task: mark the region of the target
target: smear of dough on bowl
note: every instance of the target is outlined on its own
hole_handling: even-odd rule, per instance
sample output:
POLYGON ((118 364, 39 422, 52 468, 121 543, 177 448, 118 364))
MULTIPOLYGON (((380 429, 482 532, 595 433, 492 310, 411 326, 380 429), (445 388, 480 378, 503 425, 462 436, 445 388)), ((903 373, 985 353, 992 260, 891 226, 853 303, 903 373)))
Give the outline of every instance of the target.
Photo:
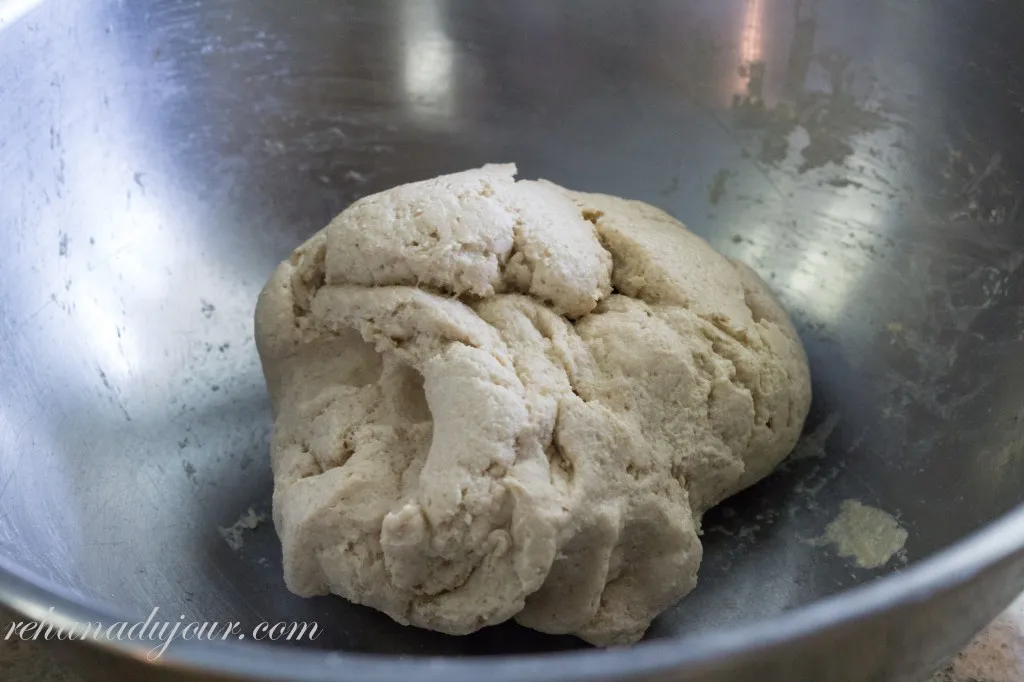
POLYGON ((814 544, 831 544, 839 556, 851 559, 861 568, 876 569, 885 565, 903 549, 909 536, 907 532, 891 514, 882 510, 851 499, 842 501, 840 512, 835 519, 828 524, 824 536, 816 540, 814 544))

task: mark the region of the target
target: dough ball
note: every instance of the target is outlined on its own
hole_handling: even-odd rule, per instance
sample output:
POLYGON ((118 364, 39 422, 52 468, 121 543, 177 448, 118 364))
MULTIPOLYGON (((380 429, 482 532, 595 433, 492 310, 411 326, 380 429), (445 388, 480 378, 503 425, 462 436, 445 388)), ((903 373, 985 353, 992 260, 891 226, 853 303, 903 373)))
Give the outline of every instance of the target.
POLYGON ((756 273, 721 256, 669 215, 645 203, 569 191, 547 182, 515 181, 513 165, 492 165, 406 185, 358 200, 280 265, 260 295, 256 313, 256 339, 274 410, 274 523, 282 541, 286 585, 300 596, 332 593, 382 611, 399 622, 459 635, 511 619, 543 632, 574 634, 596 645, 629 644, 642 637, 653 618, 693 589, 701 556, 699 521, 706 510, 769 473, 795 446, 812 396, 805 353, 787 316, 756 273))

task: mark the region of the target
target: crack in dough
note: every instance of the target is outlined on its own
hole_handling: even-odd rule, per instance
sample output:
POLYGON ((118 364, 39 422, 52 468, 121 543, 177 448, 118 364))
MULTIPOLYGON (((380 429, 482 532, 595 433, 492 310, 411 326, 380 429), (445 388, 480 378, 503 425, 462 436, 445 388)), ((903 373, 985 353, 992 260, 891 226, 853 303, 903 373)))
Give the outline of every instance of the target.
POLYGON ((794 448, 812 397, 806 356, 790 320, 761 279, 747 267, 727 260, 669 215, 645 203, 570 191, 545 181, 516 181, 514 165, 491 165, 402 186, 356 201, 279 266, 258 298, 255 335, 275 415, 273 517, 283 545, 285 581, 293 592, 305 596, 333 593, 383 611, 399 622, 460 635, 511 619, 546 633, 572 633, 596 645, 629 644, 642 637, 653 618, 694 588, 701 555, 699 523, 705 510, 764 477, 794 448))

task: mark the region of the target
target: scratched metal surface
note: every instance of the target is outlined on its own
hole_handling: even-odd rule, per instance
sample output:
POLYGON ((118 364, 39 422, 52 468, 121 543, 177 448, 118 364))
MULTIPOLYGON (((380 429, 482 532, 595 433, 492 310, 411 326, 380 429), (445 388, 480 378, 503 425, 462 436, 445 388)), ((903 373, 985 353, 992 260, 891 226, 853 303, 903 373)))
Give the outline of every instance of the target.
MULTIPOLYGON (((700 589, 657 621, 649 637, 659 639, 758 621, 912 566, 1017 506, 1024 497, 1024 235, 1021 223, 1021 66, 1011 58, 1020 12, 1012 3, 756 0, 614 3, 444 1, 355 3, 309 0, 299 7, 270 0, 0 1, 0 558, 40 579, 128 613, 162 612, 205 620, 317 620, 327 631, 315 646, 365 652, 457 655, 573 648, 577 643, 505 627, 458 639, 410 630, 337 599, 300 600, 282 586, 278 543, 269 522, 248 530, 238 520, 270 512, 269 411, 250 331, 255 297, 275 263, 354 198, 394 184, 491 161, 517 161, 523 176, 648 200, 673 212, 725 253, 751 264, 771 283, 795 317, 812 359, 816 396, 807 439, 781 472, 707 517, 700 589), (905 550, 880 570, 863 570, 814 541, 848 498, 886 510, 910 533, 905 550)), ((980 601, 979 612, 943 643, 949 655, 1002 606, 980 601)))

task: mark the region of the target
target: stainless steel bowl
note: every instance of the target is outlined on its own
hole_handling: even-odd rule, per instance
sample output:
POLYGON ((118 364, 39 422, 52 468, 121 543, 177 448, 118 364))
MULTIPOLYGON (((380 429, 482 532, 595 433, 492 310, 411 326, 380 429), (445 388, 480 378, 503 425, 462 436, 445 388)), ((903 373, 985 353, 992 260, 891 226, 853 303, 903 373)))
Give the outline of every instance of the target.
MULTIPOLYGON (((307 645, 177 642, 146 675, 188 673, 222 679, 643 680, 912 680, 941 663, 1024 586, 1024 227, 1020 214, 1024 148, 1019 3, 879 0, 412 1, 256 0, 0 0, 0 601, 15 613, 67 622, 143 617, 155 607, 171 619, 318 622, 326 634, 307 645), (256 295, 275 263, 354 198, 395 184, 490 161, 517 161, 523 175, 642 199, 670 209, 727 255, 747 261, 767 278, 795 316, 811 357, 817 398, 799 454, 770 479, 711 514, 705 524, 706 557, 698 590, 657 621, 646 644, 602 653, 506 625, 459 639, 404 628, 336 598, 301 600, 283 588, 277 539, 269 522, 247 530, 244 516, 269 511, 268 404, 253 345, 251 319, 256 295), (904 553, 879 569, 864 569, 817 541, 848 498, 891 512, 909 533, 904 553)), ((137 642, 105 641, 73 649, 123 670, 149 648, 137 642)))

